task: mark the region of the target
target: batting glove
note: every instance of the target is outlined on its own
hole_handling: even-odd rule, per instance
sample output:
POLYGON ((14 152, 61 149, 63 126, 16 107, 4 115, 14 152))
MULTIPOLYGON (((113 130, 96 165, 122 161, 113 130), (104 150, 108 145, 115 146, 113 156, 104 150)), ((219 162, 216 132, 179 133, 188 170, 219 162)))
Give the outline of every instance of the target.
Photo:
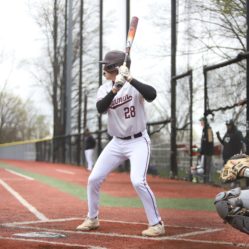
POLYGON ((125 83, 126 81, 126 80, 123 75, 119 74, 116 76, 116 77, 114 85, 114 87, 117 91, 121 89, 125 83))
POLYGON ((119 68, 119 74, 121 74, 126 80, 130 82, 132 79, 132 75, 131 77, 130 72, 127 66, 123 65, 122 64, 119 68))

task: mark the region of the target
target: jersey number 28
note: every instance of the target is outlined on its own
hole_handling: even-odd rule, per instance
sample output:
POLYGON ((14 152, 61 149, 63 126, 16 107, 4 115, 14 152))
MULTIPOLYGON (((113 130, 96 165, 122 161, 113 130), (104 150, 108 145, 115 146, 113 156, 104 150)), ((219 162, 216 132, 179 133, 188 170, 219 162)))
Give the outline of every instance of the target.
POLYGON ((136 113, 135 112, 135 106, 131 106, 129 107, 125 107, 124 110, 125 118, 127 119, 133 117, 135 117, 136 113))

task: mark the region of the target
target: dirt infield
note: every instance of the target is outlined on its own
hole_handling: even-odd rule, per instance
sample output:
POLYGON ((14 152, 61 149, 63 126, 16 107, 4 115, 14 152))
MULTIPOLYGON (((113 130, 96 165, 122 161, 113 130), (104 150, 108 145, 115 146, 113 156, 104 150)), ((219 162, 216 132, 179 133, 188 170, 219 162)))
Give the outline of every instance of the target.
POLYGON ((148 181, 159 202, 159 211, 165 223, 166 235, 159 238, 147 238, 141 236, 141 231, 147 227, 145 214, 143 209, 136 199, 136 194, 132 187, 127 173, 112 173, 102 185, 103 198, 101 202, 100 217, 101 226, 98 230, 87 232, 80 232, 75 230, 76 226, 81 223, 87 211, 85 191, 89 172, 81 167, 67 165, 33 162, 0 160, 0 190, 1 196, 0 208, 1 212, 0 229, 0 249, 17 248, 21 249, 32 248, 47 248, 51 249, 64 248, 109 248, 113 249, 130 248, 170 248, 195 248, 208 249, 217 248, 221 249, 230 248, 249 248, 249 236, 238 231, 223 223, 212 207, 212 201, 215 195, 223 189, 203 184, 193 184, 189 182, 165 179, 148 175, 148 181), (195 206, 198 202, 210 203, 211 208, 205 208, 205 205, 195 206), (185 201, 190 202, 185 205, 185 201))

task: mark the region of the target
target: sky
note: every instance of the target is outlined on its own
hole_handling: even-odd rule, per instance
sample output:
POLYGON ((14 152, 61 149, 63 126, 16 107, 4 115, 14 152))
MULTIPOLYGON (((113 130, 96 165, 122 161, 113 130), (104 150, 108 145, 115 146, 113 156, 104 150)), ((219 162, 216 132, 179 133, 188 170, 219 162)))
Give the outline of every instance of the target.
MULTIPOLYGON (((30 69, 27 63, 30 61, 34 60, 42 54, 42 41, 40 29, 34 21, 29 8, 28 0, 10 0, 6 1, 1 1, 0 10, 0 55, 1 53, 0 62, 0 90, 7 80, 7 89, 14 94, 18 94, 23 100, 31 100, 34 104, 35 108, 37 108, 41 114, 48 116, 50 119, 52 116, 52 111, 45 92, 42 88, 38 87, 30 72, 30 69)), ((34 2, 37 0, 31 0, 34 2)))

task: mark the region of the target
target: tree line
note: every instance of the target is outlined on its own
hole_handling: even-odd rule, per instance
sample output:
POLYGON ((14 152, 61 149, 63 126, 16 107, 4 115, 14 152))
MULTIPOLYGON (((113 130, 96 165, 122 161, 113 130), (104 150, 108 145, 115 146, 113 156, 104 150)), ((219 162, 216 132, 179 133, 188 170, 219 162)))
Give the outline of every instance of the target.
MULTIPOLYGON (((246 52, 246 0, 210 0, 204 2, 200 0, 178 0, 178 31, 184 33, 184 46, 178 45, 178 59, 188 56, 189 60, 188 66, 194 69, 201 66, 193 60, 196 64, 191 64, 191 59, 193 55, 213 56, 216 60, 221 59, 228 59, 240 52, 246 52), (186 5, 186 9, 180 7, 186 5)), ((72 131, 79 134, 87 125, 97 129, 97 121, 94 101, 98 86, 99 34, 99 1, 73 0, 73 47, 72 70, 72 104, 71 121, 72 131)), ((34 63, 37 69, 33 74, 39 85, 46 89, 53 109, 53 136, 65 135, 65 123, 66 93, 65 88, 66 58, 68 23, 68 0, 49 0, 36 3, 32 5, 34 18, 43 33, 44 41, 44 56, 34 63)), ((12 134, 11 130, 18 130, 17 138, 26 140, 32 137, 28 131, 24 132, 19 119, 24 122, 27 104, 23 103, 23 111, 14 111, 22 116, 5 124, 5 134, 6 138, 12 134), (18 124, 12 123, 18 121, 18 124)), ((170 99, 170 91, 169 68, 165 75, 157 76, 163 78, 166 74, 167 80, 161 78, 161 82, 168 81, 168 86, 165 92, 164 105, 161 100, 155 103, 154 111, 163 119, 168 115, 170 99)), ((170 21, 165 19, 165 10, 169 18, 169 9, 168 4, 159 8, 154 2, 150 9, 157 8, 157 17, 152 20, 157 27, 170 29, 170 21)), ((169 44, 164 43, 164 47, 153 48, 159 51, 158 58, 169 57, 169 44)), ((188 111, 178 122, 178 127, 184 126, 187 119, 188 111)), ((238 88, 243 90, 244 78, 237 80, 233 80, 233 83, 238 84, 238 88)), ((13 95, 13 106, 9 104, 4 107, 17 109, 19 104, 14 105, 17 101, 13 95)), ((113 26, 111 16, 106 22, 110 33, 113 26)), ((26 126, 38 118, 26 117, 26 126)), ((235 102, 237 96, 229 96, 229 102, 235 102)), ((231 79, 236 72, 230 71, 231 79)), ((243 62, 240 66, 245 71, 243 62)), ((41 131, 39 136, 45 135, 41 131)), ((194 94, 198 89, 194 88, 194 94)))
POLYGON ((48 137, 51 133, 48 123, 44 115, 39 115, 37 111, 34 108, 31 102, 27 101, 25 102, 18 96, 14 95, 10 93, 3 89, 0 93, 0 142, 1 144, 9 142, 39 139, 43 138, 48 137))

